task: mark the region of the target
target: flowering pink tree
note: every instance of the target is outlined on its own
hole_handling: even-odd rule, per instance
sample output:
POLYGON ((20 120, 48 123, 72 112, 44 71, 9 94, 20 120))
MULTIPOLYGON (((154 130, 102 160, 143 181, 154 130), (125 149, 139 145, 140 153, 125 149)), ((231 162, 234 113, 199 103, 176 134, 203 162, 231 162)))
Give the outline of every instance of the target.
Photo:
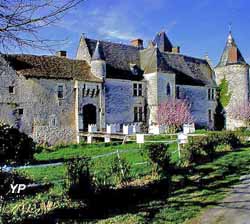
POLYGON ((248 102, 245 103, 236 105, 235 105, 231 108, 229 112, 230 116, 231 117, 235 119, 240 120, 246 123, 247 127, 248 126, 250 125, 250 103, 248 102))
POLYGON ((157 114, 158 120, 158 124, 163 125, 161 124, 166 125, 175 129, 175 130, 179 128, 185 123, 192 123, 193 119, 190 110, 190 104, 185 100, 171 98, 166 101, 160 104, 158 108, 157 114))

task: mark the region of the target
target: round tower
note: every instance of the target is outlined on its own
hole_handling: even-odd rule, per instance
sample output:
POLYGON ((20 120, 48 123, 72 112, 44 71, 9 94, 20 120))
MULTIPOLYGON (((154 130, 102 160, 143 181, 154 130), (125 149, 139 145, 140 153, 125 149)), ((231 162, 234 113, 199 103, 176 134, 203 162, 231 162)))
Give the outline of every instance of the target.
POLYGON ((238 127, 243 126, 243 123, 232 118, 232 114, 234 109, 238 106, 243 105, 248 102, 249 98, 249 65, 245 61, 241 53, 236 44, 231 32, 229 33, 225 47, 219 63, 215 68, 215 72, 216 82, 219 87, 223 89, 224 93, 226 96, 222 103, 225 111, 226 125, 226 129, 234 129, 238 127))
POLYGON ((96 76, 102 79, 104 79, 106 76, 106 63, 104 55, 103 49, 100 42, 98 41, 96 45, 96 47, 91 59, 91 64, 90 62, 91 68, 91 72, 96 76))

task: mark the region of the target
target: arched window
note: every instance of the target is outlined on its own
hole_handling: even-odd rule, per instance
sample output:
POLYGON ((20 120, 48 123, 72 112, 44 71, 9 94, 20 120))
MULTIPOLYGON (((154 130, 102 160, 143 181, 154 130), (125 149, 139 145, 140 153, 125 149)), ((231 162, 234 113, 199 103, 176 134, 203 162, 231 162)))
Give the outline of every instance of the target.
POLYGON ((166 88, 166 92, 167 96, 171 96, 171 87, 169 83, 168 83, 166 88))

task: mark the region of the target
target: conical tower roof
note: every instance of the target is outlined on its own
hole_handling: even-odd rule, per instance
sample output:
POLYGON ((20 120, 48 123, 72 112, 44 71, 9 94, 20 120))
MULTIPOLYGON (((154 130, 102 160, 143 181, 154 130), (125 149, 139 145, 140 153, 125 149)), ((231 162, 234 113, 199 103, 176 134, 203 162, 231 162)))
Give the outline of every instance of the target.
POLYGON ((246 63, 232 35, 231 31, 230 30, 227 40, 226 45, 223 52, 219 62, 217 66, 216 67, 229 65, 232 64, 246 64, 246 63))
POLYGON ((172 47, 173 47, 165 32, 163 31, 164 32, 159 32, 155 37, 154 41, 152 42, 158 47, 160 51, 165 52, 167 51, 170 52, 172 51, 172 47))
POLYGON ((100 41, 98 41, 96 45, 96 47, 92 57, 92 60, 105 60, 105 58, 102 46, 101 45, 100 41))

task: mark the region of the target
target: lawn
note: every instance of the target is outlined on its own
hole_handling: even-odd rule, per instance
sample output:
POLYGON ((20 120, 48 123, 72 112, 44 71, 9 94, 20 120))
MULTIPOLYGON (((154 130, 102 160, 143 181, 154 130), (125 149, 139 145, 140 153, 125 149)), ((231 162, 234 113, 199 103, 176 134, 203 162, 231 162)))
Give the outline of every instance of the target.
MULTIPOLYGON (((50 149, 49 151, 44 151, 40 153, 36 153, 35 156, 36 160, 45 162, 48 161, 60 159, 64 159, 66 161, 73 158, 87 156, 91 158, 91 168, 92 172, 96 175, 104 175, 108 170, 111 162, 113 158, 117 156, 116 152, 118 150, 121 157, 127 160, 131 167, 131 173, 132 179, 134 179, 150 174, 151 170, 151 166, 148 162, 148 158, 145 152, 145 146, 139 147, 137 143, 119 144, 106 144, 100 143, 91 145, 83 144, 81 145, 65 146, 61 148, 50 149)), ((23 169, 18 172, 20 172, 34 181, 42 183, 46 182, 51 183, 62 183, 67 177, 66 171, 66 167, 63 163, 63 165, 43 167, 39 167, 23 169)), ((172 158, 173 162, 179 161, 178 160, 177 143, 173 143, 168 146, 172 153, 172 158)))
MULTIPOLYGON (((103 224, 122 224, 161 223, 172 224, 183 223, 200 214, 201 211, 215 205, 219 201, 224 198, 228 191, 229 187, 239 182, 240 175, 249 174, 250 166, 250 148, 244 148, 237 151, 222 153, 218 158, 211 162, 195 166, 192 173, 187 172, 181 175, 175 175, 173 178, 172 192, 169 198, 164 187, 166 186, 157 181, 139 188, 138 187, 125 189, 124 190, 114 189, 108 194, 103 195, 100 202, 96 199, 95 207, 89 208, 86 214, 81 210, 77 216, 82 221, 72 222, 78 224, 83 223, 90 224, 94 223, 103 224), (93 208, 93 210, 94 217, 90 215, 93 208)), ((143 152, 144 148, 140 150, 135 143, 129 143, 125 145, 107 145, 101 144, 66 147, 36 154, 36 158, 44 161, 62 158, 66 159, 81 156, 91 155, 92 157, 114 151, 120 149, 122 157, 127 159, 131 166, 132 178, 142 180, 151 172, 151 168, 149 163, 139 164, 138 163, 149 161, 147 157, 143 152)), ((50 167, 31 168, 18 172, 25 172, 27 176, 38 182, 51 182, 55 184, 49 191, 33 196, 29 200, 31 201, 38 197, 41 198, 53 195, 59 200, 64 190, 63 181, 66 177, 66 172, 65 165, 50 167)), ((92 171, 103 175, 108 167, 113 156, 117 155, 111 155, 111 156, 94 159, 91 166, 92 171)), ((172 156, 173 161, 178 161, 178 154, 176 153, 177 145, 171 143, 170 148, 173 153, 172 156)), ((64 208, 60 214, 65 214, 64 208)))

